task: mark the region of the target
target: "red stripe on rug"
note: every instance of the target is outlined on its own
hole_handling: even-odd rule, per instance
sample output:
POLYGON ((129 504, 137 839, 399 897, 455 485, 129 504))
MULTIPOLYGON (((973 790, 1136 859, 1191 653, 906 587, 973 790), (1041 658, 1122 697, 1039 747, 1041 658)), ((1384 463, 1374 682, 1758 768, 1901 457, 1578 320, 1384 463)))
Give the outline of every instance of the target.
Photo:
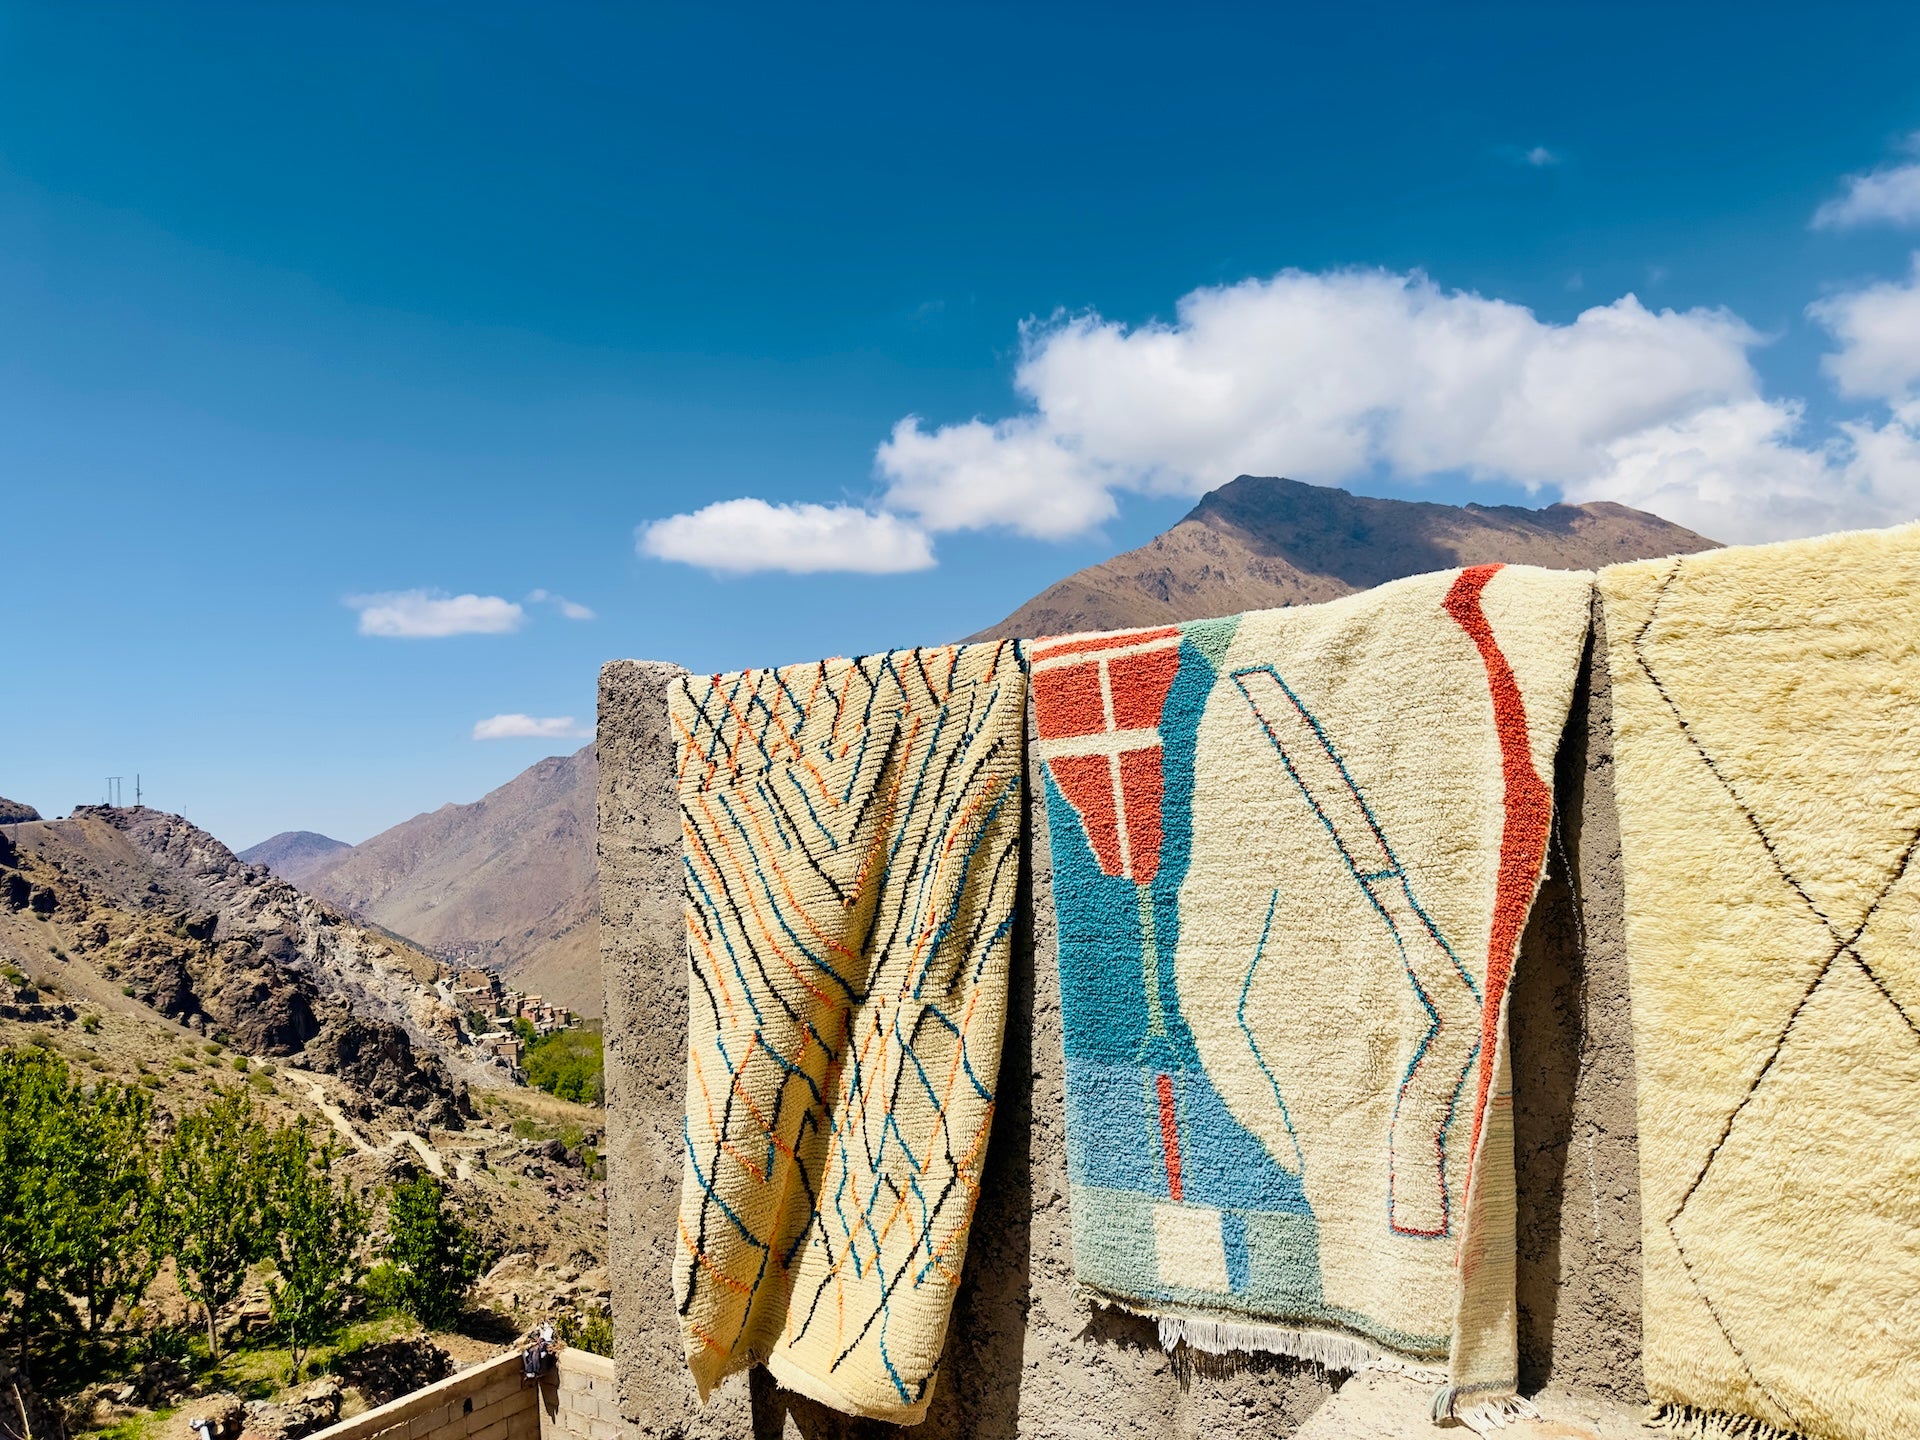
POLYGON ((1483 1008, 1478 1080, 1468 1163, 1477 1154, 1494 1071, 1499 1016, 1544 860, 1552 818, 1552 792, 1534 768, 1524 702, 1518 684, 1481 605, 1482 592, 1501 566, 1493 563, 1464 569, 1443 600, 1443 607, 1474 642, 1487 671, 1504 780, 1504 819, 1483 1008))
POLYGON ((1168 1074, 1161 1074, 1156 1077, 1165 1164, 1168 1177, 1170 1198, 1177 1202, 1182 1200, 1183 1192, 1177 1118, 1172 1080, 1168 1074))

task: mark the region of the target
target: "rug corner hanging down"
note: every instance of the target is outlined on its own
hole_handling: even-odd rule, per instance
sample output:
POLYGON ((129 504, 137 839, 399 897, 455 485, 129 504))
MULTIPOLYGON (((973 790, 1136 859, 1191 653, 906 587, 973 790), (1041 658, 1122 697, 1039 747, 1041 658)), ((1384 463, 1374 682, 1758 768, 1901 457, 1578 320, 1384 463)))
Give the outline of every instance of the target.
POLYGON ((1513 1171, 1505 989, 1550 838, 1552 764, 1585 643, 1591 575, 1486 565, 1409 579, 1333 603, 1153 629, 1054 638, 1032 646, 1035 719, 1044 769, 1059 923, 1076 1275, 1097 1298, 1159 1317, 1163 1339, 1211 1350, 1268 1349, 1344 1368, 1380 1363, 1434 1376, 1448 1414, 1504 1405, 1514 1395, 1513 1171))
POLYGON ((781 1384, 848 1413, 908 1424, 923 1418, 932 1395, 984 1161, 1002 1041, 1019 848, 1026 679, 1016 641, 906 651, 683 681, 670 695, 682 812, 690 1005, 684 1180, 673 1285, 690 1367, 703 1396, 728 1373, 763 1362, 781 1384))

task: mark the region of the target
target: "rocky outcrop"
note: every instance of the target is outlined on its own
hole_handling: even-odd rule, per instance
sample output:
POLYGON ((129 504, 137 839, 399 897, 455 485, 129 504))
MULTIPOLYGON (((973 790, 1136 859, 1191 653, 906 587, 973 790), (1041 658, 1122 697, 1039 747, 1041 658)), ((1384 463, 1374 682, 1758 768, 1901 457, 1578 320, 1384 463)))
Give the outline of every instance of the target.
POLYGON ((416 1128, 460 1129, 473 1112, 465 1085, 451 1082, 439 1060, 416 1054, 406 1031, 397 1026, 369 1023, 350 1016, 326 1026, 303 1052, 303 1064, 346 1080, 367 1097, 359 1118, 372 1119, 378 1105, 410 1113, 416 1128))
POLYGON ((0 824, 11 824, 38 821, 41 817, 38 811, 30 805, 0 797, 0 824))
MULTIPOLYGON (((216 839, 178 816, 138 808, 79 807, 69 820, 23 827, 20 846, 36 860, 25 904, 60 910, 86 960, 135 998, 170 1018, 252 1056, 282 1057, 347 1081, 364 1095, 365 1119, 383 1107, 404 1113, 409 1128, 433 1125, 456 1130, 471 1111, 463 1078, 469 1071, 458 1026, 441 1023, 443 1006, 431 987, 432 962, 381 936, 373 935, 261 867, 243 862, 216 839)), ((0 874, 0 902, 15 889, 0 874)))
POLYGON ((244 1410, 244 1434, 251 1440, 295 1440, 332 1425, 339 1419, 343 1399, 341 1383, 337 1377, 329 1376, 310 1384, 290 1398, 279 1403, 248 1401, 244 1410))
POLYGON ((422 1337, 405 1337, 366 1346, 333 1362, 342 1384, 359 1391, 367 1404, 377 1406, 452 1375, 453 1365, 449 1353, 422 1337))

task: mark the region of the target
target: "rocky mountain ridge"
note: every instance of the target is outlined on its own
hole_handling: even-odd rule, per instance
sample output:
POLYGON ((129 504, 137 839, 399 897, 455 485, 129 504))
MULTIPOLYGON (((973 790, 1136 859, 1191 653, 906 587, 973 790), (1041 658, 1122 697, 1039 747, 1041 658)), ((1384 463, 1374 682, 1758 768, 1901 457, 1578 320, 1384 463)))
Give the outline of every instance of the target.
POLYGON ((212 836, 178 816, 138 807, 79 806, 68 819, 10 825, 0 906, 43 917, 70 940, 62 961, 83 964, 156 1013, 253 1056, 280 1057, 351 1084, 371 1114, 378 1107, 419 1124, 457 1130, 471 1110, 467 1082, 492 1079, 489 1072, 461 1054, 459 1022, 433 989, 433 964, 427 957, 353 924, 320 901, 238 857, 212 836))

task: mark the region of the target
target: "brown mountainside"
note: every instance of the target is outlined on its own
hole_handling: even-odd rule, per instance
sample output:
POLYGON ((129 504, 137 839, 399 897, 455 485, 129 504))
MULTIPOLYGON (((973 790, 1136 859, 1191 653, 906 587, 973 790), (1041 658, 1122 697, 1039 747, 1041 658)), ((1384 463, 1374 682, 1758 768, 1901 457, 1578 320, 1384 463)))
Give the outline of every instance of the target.
POLYGON ((1250 610, 1324 601, 1405 576, 1471 564, 1499 562, 1577 569, 1711 548, 1717 543, 1648 513, 1606 502, 1531 509, 1377 499, 1281 478, 1243 476, 1206 495, 1184 519, 1148 544, 1077 572, 1034 597, 998 624, 970 638, 1033 636, 1164 624, 1250 610))
POLYGON ((471 804, 449 804, 393 827, 359 845, 323 856, 299 878, 302 888, 366 921, 444 955, 463 955, 510 977, 514 983, 589 1016, 601 1014, 597 911, 594 888, 597 769, 591 744, 568 756, 550 757, 471 804))

